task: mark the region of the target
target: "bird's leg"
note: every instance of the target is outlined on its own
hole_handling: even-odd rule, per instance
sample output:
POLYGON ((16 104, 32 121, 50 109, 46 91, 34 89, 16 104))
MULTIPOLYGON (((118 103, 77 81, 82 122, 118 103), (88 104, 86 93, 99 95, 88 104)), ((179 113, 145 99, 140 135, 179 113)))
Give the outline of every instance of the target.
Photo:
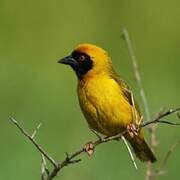
POLYGON ((143 121, 143 115, 141 115, 139 122, 137 124, 139 127, 143 121))
POLYGON ((138 135, 139 129, 140 126, 143 120, 143 116, 141 116, 139 122, 137 123, 132 123, 128 125, 127 126, 127 132, 132 139, 133 137, 138 135))
POLYGON ((134 124, 132 123, 128 125, 127 128, 127 132, 130 137, 133 138, 133 137, 138 135, 139 127, 137 124, 134 124))
POLYGON ((84 145, 86 146, 84 148, 86 153, 90 156, 94 153, 94 144, 91 142, 88 143, 84 145))
POLYGON ((132 139, 133 137, 138 135, 139 127, 142 122, 143 118, 143 116, 140 117, 140 120, 138 117, 135 104, 133 93, 130 91, 131 98, 132 104, 132 111, 133 121, 134 123, 129 124, 127 127, 127 132, 132 139))

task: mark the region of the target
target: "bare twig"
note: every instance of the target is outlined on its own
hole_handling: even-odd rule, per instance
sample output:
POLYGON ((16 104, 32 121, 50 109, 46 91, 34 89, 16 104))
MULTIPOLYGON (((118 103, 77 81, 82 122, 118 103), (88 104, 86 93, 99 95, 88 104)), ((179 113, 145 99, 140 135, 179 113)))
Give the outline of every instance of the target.
POLYGON ((178 111, 177 114, 177 116, 180 120, 180 113, 178 111))
POLYGON ((46 180, 46 174, 45 165, 43 160, 43 156, 42 158, 41 167, 41 180, 46 180))
POLYGON ((179 146, 180 142, 180 139, 178 140, 174 143, 166 154, 160 165, 160 167, 156 170, 156 174, 157 176, 163 174, 163 170, 172 153, 173 151, 174 153, 174 151, 178 144, 179 146))
POLYGON ((31 136, 27 131, 26 132, 20 124, 19 126, 19 124, 14 118, 10 116, 11 117, 9 117, 12 123, 15 124, 16 127, 20 130, 23 135, 29 139, 40 152, 41 153, 45 156, 54 167, 57 167, 58 164, 56 162, 51 156, 49 156, 47 152, 38 144, 34 138, 32 138, 32 134, 31 136))
POLYGON ((32 139, 34 139, 37 133, 37 132, 40 128, 42 124, 40 123, 33 132, 31 136, 32 139))
POLYGON ((158 113, 158 115, 151 121, 146 122, 144 125, 142 125, 143 128, 145 124, 145 126, 152 124, 161 123, 172 125, 180 125, 180 123, 176 123, 167 121, 165 120, 160 120, 163 118, 172 114, 177 114, 178 111, 180 111, 180 108, 175 108, 177 109, 169 109, 163 112, 158 113))
POLYGON ((41 154, 42 161, 41 166, 41 178, 42 180, 46 180, 46 178, 49 174, 49 170, 47 166, 46 160, 43 154, 41 154))
POLYGON ((137 164, 136 163, 132 152, 124 136, 121 137, 124 143, 125 144, 130 155, 130 157, 136 170, 138 169, 137 164))
POLYGON ((133 118, 133 122, 136 122, 134 123, 139 124, 138 119, 139 121, 138 117, 135 104, 134 96, 132 92, 133 91, 129 91, 131 96, 132 106, 132 110, 133 116, 132 114, 133 118))
POLYGON ((129 53, 130 56, 132 61, 134 73, 135 74, 135 78, 139 87, 140 91, 141 98, 143 103, 143 106, 145 110, 146 118, 147 121, 150 120, 150 116, 149 107, 147 101, 147 100, 143 87, 141 77, 139 71, 137 60, 133 49, 131 40, 128 32, 127 29, 123 29, 123 33, 122 34, 125 41, 126 42, 129 53))

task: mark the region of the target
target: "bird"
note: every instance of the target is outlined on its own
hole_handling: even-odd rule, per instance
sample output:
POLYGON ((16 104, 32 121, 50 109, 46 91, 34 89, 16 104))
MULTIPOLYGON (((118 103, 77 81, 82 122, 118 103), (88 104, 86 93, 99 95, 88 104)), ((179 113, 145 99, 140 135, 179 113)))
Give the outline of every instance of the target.
POLYGON ((107 52, 102 48, 92 44, 85 43, 79 45, 74 49, 73 49, 69 55, 59 60, 58 63, 68 65, 72 68, 75 73, 77 77, 77 93, 81 109, 88 124, 89 128, 107 137, 110 137, 119 134, 123 132, 127 132, 124 136, 131 146, 136 156, 143 162, 150 162, 152 163, 156 161, 156 158, 149 145, 145 141, 143 129, 138 126, 142 121, 143 117, 136 102, 134 98, 131 90, 122 78, 114 71, 111 59, 107 52))

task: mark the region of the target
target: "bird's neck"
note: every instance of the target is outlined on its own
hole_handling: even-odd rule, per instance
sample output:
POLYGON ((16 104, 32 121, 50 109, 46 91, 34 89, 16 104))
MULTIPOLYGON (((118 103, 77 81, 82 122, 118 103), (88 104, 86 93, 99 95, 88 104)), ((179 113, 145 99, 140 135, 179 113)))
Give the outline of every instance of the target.
POLYGON ((105 79, 109 79, 110 77, 111 76, 107 73, 88 73, 85 75, 80 79, 78 79, 78 85, 83 86, 84 86, 88 84, 96 81, 97 82, 100 80, 105 79))

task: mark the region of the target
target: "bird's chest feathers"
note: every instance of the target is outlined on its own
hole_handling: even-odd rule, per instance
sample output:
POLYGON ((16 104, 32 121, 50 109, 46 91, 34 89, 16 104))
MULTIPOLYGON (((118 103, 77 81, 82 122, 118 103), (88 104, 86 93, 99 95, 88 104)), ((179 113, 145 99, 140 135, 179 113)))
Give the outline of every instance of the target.
MULTIPOLYGON (((78 86, 78 93, 80 102, 83 106, 89 106, 90 103, 91 105, 98 110, 104 110, 108 107, 109 108, 111 108, 115 102, 118 97, 119 99, 120 94, 120 90, 113 80, 109 79, 95 79, 97 80, 92 79, 82 85, 82 84, 78 86)), ((89 107, 85 107, 87 108, 89 107)))
POLYGON ((129 113, 129 105, 123 96, 123 94, 119 86, 113 79, 107 78, 100 78, 98 79, 91 79, 87 82, 79 82, 78 87, 78 93, 80 105, 83 112, 91 128, 92 128, 104 134, 109 134, 108 129, 112 129, 112 125, 114 130, 117 128, 115 127, 119 128, 118 124, 121 126, 123 123, 124 116, 127 110, 129 113))

